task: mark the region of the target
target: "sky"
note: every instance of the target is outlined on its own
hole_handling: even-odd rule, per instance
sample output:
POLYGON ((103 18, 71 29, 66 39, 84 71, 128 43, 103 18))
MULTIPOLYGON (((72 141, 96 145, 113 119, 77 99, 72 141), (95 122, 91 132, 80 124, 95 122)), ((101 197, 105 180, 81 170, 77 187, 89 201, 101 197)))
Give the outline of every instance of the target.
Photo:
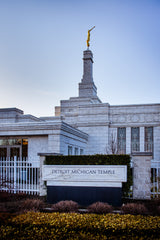
POLYGON ((90 48, 94 56, 93 75, 94 82, 97 87, 97 94, 101 101, 113 105, 160 103, 160 0, 60 0, 0 0, 0 108, 16 107, 24 111, 24 114, 31 114, 38 117, 43 116, 54 116, 54 107, 60 105, 60 100, 66 100, 71 97, 78 97, 78 85, 82 78, 83 72, 83 51, 87 49, 86 42, 88 29, 97 26, 91 33, 90 48))

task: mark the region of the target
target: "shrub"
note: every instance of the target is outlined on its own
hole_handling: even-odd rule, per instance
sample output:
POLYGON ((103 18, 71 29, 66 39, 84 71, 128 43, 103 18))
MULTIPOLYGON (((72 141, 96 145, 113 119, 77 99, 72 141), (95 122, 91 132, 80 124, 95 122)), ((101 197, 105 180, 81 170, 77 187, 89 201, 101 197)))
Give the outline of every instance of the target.
POLYGON ((101 202, 97 202, 92 204, 87 208, 88 210, 88 212, 92 213, 103 214, 107 213, 111 213, 113 210, 112 206, 107 203, 101 202))
POLYGON ((160 215, 160 206, 158 206, 157 209, 157 215, 160 215))
POLYGON ((16 194, 14 193, 10 194, 10 198, 12 202, 15 201, 15 202, 28 199, 29 198, 32 196, 33 197, 32 195, 26 194, 22 192, 17 193, 16 194))
POLYGON ((7 212, 7 211, 6 207, 2 204, 0 204, 0 212, 2 213, 3 212, 7 212))
POLYGON ((130 203, 126 203, 128 204, 123 205, 121 209, 123 213, 127 214, 140 215, 138 214, 143 215, 144 215, 148 213, 148 211, 144 204, 130 203))
POLYGON ((37 211, 41 210, 44 206, 44 202, 42 200, 38 199, 27 199, 23 201, 20 207, 20 211, 24 212, 29 211, 37 211))
POLYGON ((13 215, 9 214, 11 213, 4 212, 0 212, 0 226, 3 225, 5 225, 8 221, 13 215))
POLYGON ((56 212, 67 212, 65 213, 70 212, 78 212, 79 207, 78 203, 71 200, 64 200, 66 201, 61 201, 57 203, 52 205, 51 209, 56 212))
POLYGON ((160 215, 160 212, 158 210, 158 206, 160 206, 160 199, 153 199, 149 201, 147 201, 146 206, 149 211, 152 215, 160 215))
POLYGON ((37 196, 31 195, 21 192, 17 193, 1 192, 0 193, 0 202, 6 202, 4 203, 9 202, 15 202, 28 199, 37 199, 37 196))
POLYGON ((6 192, 0 192, 0 202, 4 202, 9 201, 9 197, 10 197, 8 193, 6 192))
POLYGON ((128 215, 110 214, 103 215, 93 214, 89 214, 67 213, 49 213, 29 212, 24 214, 13 217, 9 217, 9 220, 2 224, 0 228, 0 233, 1 239, 5 240, 12 239, 24 239, 26 240, 35 239, 52 240, 50 239, 59 240, 66 239, 83 240, 93 240, 134 239, 148 240, 155 239, 159 240, 160 232, 160 217, 156 216, 137 216, 126 214, 128 215))

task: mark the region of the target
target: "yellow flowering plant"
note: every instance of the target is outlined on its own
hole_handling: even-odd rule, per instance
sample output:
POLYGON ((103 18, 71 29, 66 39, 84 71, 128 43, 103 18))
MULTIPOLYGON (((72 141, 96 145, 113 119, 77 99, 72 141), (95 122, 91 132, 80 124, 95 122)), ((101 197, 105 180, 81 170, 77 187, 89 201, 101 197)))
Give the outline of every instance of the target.
POLYGON ((0 232, 1 239, 56 239, 58 240, 63 239, 72 239, 76 240, 87 239, 93 240, 114 239, 158 239, 160 232, 160 216, 151 216, 133 215, 125 214, 127 215, 113 214, 90 214, 68 213, 50 213, 28 212, 28 213, 19 215, 8 220, 8 222, 1 225, 0 232))

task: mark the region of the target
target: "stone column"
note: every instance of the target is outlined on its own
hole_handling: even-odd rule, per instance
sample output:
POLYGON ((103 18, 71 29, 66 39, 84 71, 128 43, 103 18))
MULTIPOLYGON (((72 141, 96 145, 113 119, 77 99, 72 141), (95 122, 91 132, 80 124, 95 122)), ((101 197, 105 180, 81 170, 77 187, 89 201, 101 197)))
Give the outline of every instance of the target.
POLYGON ((151 197, 151 164, 152 154, 147 152, 139 152, 132 154, 133 166, 133 199, 150 199, 151 197))
POLYGON ((56 156, 61 154, 55 153, 38 153, 38 155, 40 158, 40 181, 39 185, 40 191, 40 196, 46 196, 47 194, 47 182, 46 185, 44 180, 43 182, 42 175, 42 174, 44 162, 46 158, 46 156, 56 156))
POLYGON ((47 189, 45 183, 42 179, 42 171, 45 159, 45 155, 41 154, 37 154, 40 156, 40 196, 46 196, 47 194, 47 189))

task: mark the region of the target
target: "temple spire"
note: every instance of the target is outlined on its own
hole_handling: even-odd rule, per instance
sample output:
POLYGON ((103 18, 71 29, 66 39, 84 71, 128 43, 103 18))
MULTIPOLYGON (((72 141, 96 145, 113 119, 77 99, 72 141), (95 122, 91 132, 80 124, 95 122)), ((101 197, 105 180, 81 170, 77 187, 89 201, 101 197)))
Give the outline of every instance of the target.
POLYGON ((89 50, 87 50, 83 52, 83 76, 81 82, 80 84, 79 82, 79 97, 84 97, 95 98, 97 95, 97 89, 93 81, 93 67, 92 69, 93 63, 93 55, 91 51, 89 50))
POLYGON ((97 96, 97 89, 94 83, 93 78, 93 55, 90 49, 89 50, 90 42, 90 33, 95 27, 95 26, 88 30, 87 45, 87 51, 86 49, 83 53, 83 76, 81 82, 80 84, 79 82, 79 97, 84 98, 89 98, 93 100, 93 102, 101 102, 99 98, 97 96))

